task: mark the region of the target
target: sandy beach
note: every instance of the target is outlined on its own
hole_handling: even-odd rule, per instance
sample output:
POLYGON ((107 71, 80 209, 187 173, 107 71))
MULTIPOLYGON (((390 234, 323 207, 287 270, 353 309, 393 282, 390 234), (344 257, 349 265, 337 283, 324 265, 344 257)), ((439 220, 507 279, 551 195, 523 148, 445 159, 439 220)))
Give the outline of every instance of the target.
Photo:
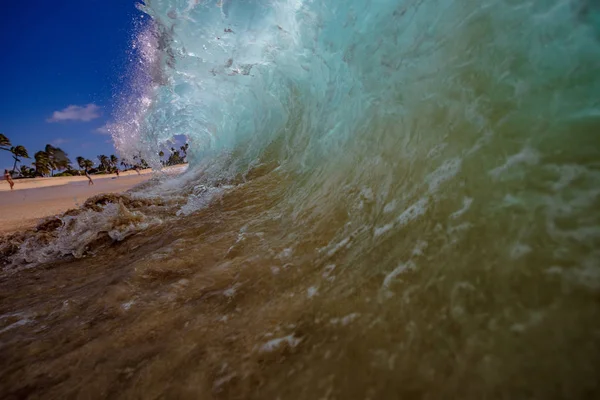
POLYGON ((88 197, 103 193, 121 193, 152 177, 151 170, 145 170, 140 176, 136 172, 123 174, 118 178, 114 175, 110 175, 93 177, 95 185, 89 186, 86 177, 67 177, 15 180, 15 190, 10 191, 8 184, 4 181, 0 182, 2 186, 0 193, 0 234, 8 233, 18 230, 33 227, 42 218, 60 213, 83 204, 88 197))

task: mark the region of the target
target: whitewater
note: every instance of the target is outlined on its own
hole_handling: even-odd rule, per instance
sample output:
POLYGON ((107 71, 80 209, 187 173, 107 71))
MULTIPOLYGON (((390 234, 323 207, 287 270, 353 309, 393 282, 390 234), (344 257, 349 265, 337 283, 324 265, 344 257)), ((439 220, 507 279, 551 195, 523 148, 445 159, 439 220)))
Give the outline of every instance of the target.
POLYGON ((138 7, 149 17, 137 23, 127 83, 115 98, 119 106, 109 130, 123 159, 143 158, 158 171, 153 179, 125 195, 98 195, 78 209, 42 222, 37 229, 3 238, 0 244, 0 397, 8 398, 403 399, 586 399, 600 396, 600 3, 590 0, 322 0, 147 0, 138 7), (158 152, 183 140, 189 143, 189 168, 175 177, 161 173, 158 152))

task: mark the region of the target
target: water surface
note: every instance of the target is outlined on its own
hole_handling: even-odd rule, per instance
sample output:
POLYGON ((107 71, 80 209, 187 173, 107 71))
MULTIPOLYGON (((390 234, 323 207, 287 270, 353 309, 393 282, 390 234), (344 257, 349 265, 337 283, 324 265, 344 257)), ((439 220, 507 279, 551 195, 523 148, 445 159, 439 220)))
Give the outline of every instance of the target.
POLYGON ((275 1, 151 1, 142 6, 154 22, 141 28, 134 44, 139 56, 111 133, 124 157, 141 156, 156 164, 158 150, 183 134, 189 142, 190 170, 176 178, 159 178, 128 195, 90 202, 85 210, 44 226, 38 233, 15 236, 2 249, 0 350, 3 395, 55 398, 279 398, 283 399, 470 398, 593 398, 599 395, 600 321, 600 139, 600 16, 597 3, 571 0, 275 1))

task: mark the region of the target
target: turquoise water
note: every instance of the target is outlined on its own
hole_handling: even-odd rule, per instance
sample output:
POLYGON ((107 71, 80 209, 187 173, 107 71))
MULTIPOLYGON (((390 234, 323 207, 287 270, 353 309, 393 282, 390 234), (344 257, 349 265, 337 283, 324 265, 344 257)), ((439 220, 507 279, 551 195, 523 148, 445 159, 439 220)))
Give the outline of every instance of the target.
MULTIPOLYGON (((133 50, 137 56, 111 132, 122 157, 141 156, 158 168, 158 151, 184 136, 189 143, 189 170, 176 178, 162 178, 130 195, 151 203, 108 204, 101 213, 88 211, 43 244, 45 258, 17 254, 11 267, 66 259, 78 271, 101 271, 107 264, 119 272, 117 287, 83 313, 117 309, 95 337, 96 347, 74 358, 97 361, 108 348, 115 356, 100 367, 85 366, 71 375, 116 382, 115 369, 129 368, 131 380, 110 386, 124 397, 229 398, 590 398, 598 394, 600 293, 600 10, 597 2, 580 0, 262 1, 147 1, 140 7, 153 21, 140 27, 133 50), (77 249, 69 238, 85 226, 92 237, 78 235, 77 249), (108 232, 110 238, 98 245, 96 233, 108 232), (107 241, 113 244, 101 252, 89 251, 107 241), (118 341, 107 332, 121 326, 118 341)), ((89 393, 80 389, 56 389, 56 395, 89 393)), ((64 333, 74 320, 65 314, 64 333)))

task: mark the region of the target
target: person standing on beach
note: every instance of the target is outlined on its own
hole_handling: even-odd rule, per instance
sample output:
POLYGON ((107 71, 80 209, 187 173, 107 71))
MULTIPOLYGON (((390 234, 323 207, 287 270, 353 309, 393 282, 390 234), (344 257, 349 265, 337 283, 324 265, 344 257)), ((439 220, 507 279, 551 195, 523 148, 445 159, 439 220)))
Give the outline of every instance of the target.
POLYGON ((11 191, 12 189, 13 191, 14 183, 11 176, 10 172, 6 169, 5 168, 4 176, 8 183, 9 183, 11 191))
POLYGON ((120 175, 120 173, 118 167, 115 171, 117 176, 118 179, 120 175))
POLYGON ((88 186, 90 185, 94 185, 93 181, 90 175, 89 174, 87 167, 85 170, 85 175, 88 179, 89 180, 88 182, 88 186))

